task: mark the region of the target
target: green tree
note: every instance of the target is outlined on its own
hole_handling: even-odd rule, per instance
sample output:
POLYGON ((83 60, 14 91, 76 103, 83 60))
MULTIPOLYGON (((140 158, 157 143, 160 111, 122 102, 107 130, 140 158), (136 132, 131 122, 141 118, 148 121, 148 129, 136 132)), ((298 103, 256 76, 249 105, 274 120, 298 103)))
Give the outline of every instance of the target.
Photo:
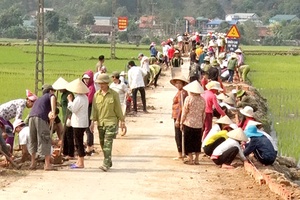
POLYGON ((84 14, 79 17, 79 21, 78 25, 80 26, 87 25, 94 25, 95 21, 94 17, 92 13, 86 13, 84 14))
POLYGON ((9 28, 9 27, 21 25, 23 24, 22 15, 19 9, 15 7, 12 7, 5 12, 3 12, 0 16, 0 28, 5 29, 9 28))
POLYGON ((54 33, 58 31, 59 29, 59 22, 60 18, 57 12, 52 11, 48 11, 47 13, 46 11, 45 18, 45 25, 47 29, 49 32, 54 33))

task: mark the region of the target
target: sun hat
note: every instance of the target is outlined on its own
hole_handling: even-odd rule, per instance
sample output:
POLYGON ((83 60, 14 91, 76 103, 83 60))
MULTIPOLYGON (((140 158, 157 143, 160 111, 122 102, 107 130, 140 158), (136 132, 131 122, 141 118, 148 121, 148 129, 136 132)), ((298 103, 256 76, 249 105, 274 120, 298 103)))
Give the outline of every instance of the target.
POLYGON ((52 87, 56 90, 61 90, 66 89, 66 86, 68 83, 66 80, 61 77, 60 77, 53 83, 52 87))
POLYGON ((237 92, 237 90, 236 89, 232 89, 231 93, 236 94, 237 92))
POLYGON ((245 94, 245 90, 238 90, 236 93, 237 97, 240 97, 244 95, 245 94))
POLYGON ((38 97, 29 90, 27 88, 26 93, 26 95, 27 99, 28 99, 33 102, 37 100, 38 97))
POLYGON ((179 51, 177 49, 174 53, 175 55, 175 53, 179 53, 179 51))
POLYGON ((241 49, 237 49, 236 51, 235 49, 235 53, 242 53, 241 49))
POLYGON ((167 43, 164 41, 160 43, 162 44, 161 45, 163 46, 167 43))
POLYGON ((219 82, 215 81, 211 81, 207 83, 205 87, 206 87, 207 91, 208 90, 214 89, 219 91, 223 91, 223 89, 221 87, 219 82))
POLYGON ((88 74, 84 74, 82 77, 82 79, 90 79, 90 76, 88 74))
POLYGON ((74 93, 81 94, 85 94, 89 92, 89 91, 88 87, 84 84, 80 78, 74 80, 69 83, 68 84, 66 87, 67 90, 72 92, 74 93))
POLYGON ((127 74, 123 71, 121 71, 120 76, 125 76, 127 74))
POLYGON ((231 131, 228 132, 227 135, 229 138, 240 141, 248 141, 248 139, 246 135, 243 131, 242 128, 239 128, 235 129, 231 131))
POLYGON ((218 57, 220 59, 222 59, 226 57, 226 53, 224 52, 223 52, 219 54, 218 57))
POLYGON ((219 93, 221 94, 217 95, 217 99, 219 100, 223 100, 227 98, 229 98, 223 93, 219 93))
POLYGON ((109 76, 106 74, 100 74, 95 81, 97 83, 107 83, 107 85, 110 81, 109 76))
POLYGON ((257 127, 254 125, 249 125, 248 128, 245 129, 245 132, 246 136, 250 138, 251 137, 259 137, 263 136, 263 134, 257 131, 257 127))
POLYGON ((233 123, 231 119, 226 115, 224 115, 224 116, 220 118, 215 122, 221 124, 225 124, 229 125, 233 123))
POLYGON ((228 97, 224 99, 223 102, 230 105, 234 105, 235 103, 234 99, 230 98, 232 97, 228 97))
POLYGON ((190 82, 183 76, 177 76, 179 77, 174 77, 174 78, 170 80, 170 82, 174 87, 176 82, 177 80, 178 82, 178 80, 183 82, 184 86, 188 84, 190 82))
POLYGON ((210 61, 210 57, 209 56, 205 56, 204 61, 210 61))
POLYGON ((111 77, 119 77, 120 75, 120 73, 116 71, 114 71, 113 73, 112 71, 111 77))
POLYGON ((219 62, 218 64, 217 60, 213 60, 212 65, 213 66, 219 66, 219 62))
POLYGON ((51 86, 53 85, 45 84, 42 86, 43 93, 47 90, 51 91, 49 90, 56 90, 51 86))
POLYGON ((151 46, 155 46, 156 45, 153 41, 150 45, 151 46))
POLYGON ((21 119, 16 119, 13 124, 13 132, 15 132, 16 128, 21 125, 25 125, 25 122, 21 119))
POLYGON ((204 93, 204 90, 200 84, 197 80, 196 80, 192 82, 183 87, 183 89, 189 92, 199 94, 204 93))
POLYGON ((138 56, 138 58, 144 56, 144 54, 143 53, 139 53, 138 56))
POLYGON ((240 109, 240 113, 244 115, 249 117, 253 117, 254 116, 254 112, 252 107, 248 106, 246 106, 242 109, 240 109))
POLYGON ((247 124, 245 129, 246 129, 251 125, 258 126, 256 125, 261 125, 262 123, 252 120, 249 120, 247 124))

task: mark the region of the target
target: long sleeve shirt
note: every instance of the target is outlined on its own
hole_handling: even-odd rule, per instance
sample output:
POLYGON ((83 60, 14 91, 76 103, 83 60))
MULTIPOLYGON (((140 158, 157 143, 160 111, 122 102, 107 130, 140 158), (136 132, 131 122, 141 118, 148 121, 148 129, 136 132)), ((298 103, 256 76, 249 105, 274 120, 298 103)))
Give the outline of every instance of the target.
POLYGON ((184 90, 179 90, 176 94, 174 98, 173 97, 172 112, 172 118, 178 120, 176 121, 180 122, 182 112, 183 104, 185 99, 188 95, 188 93, 184 90))
POLYGON ((75 95, 75 100, 74 98, 73 102, 69 102, 67 108, 72 112, 71 121, 71 126, 75 128, 86 128, 89 126, 88 115, 88 107, 89 103, 88 98, 85 94, 79 94, 75 95))
POLYGON ((111 89, 109 89, 105 95, 102 94, 100 89, 99 91, 95 93, 92 106, 91 120, 93 121, 97 121, 99 127, 100 126, 106 126, 117 125, 119 121, 124 121, 125 118, 122 111, 121 106, 119 99, 118 93, 111 89))
POLYGON ((22 119, 23 112, 26 106, 26 100, 24 99, 16 99, 18 100, 13 100, 3 104, 0 107, 0 117, 2 117, 7 121, 8 121, 14 118, 17 119, 22 119))
POLYGON ((233 147, 237 147, 239 150, 239 154, 241 159, 244 161, 246 160, 246 158, 240 146, 240 143, 238 141, 231 138, 229 138, 227 139, 217 147, 216 148, 213 152, 211 157, 218 157, 224 153, 224 152, 233 147))
POLYGON ((134 66, 133 67, 132 66, 128 72, 128 81, 130 89, 133 89, 141 87, 145 87, 145 85, 143 77, 144 75, 142 69, 138 67, 134 66))
POLYGON ((208 113, 213 113, 213 107, 216 108, 216 109, 221 116, 224 116, 225 114, 226 113, 222 110, 217 101, 217 99, 215 95, 212 91, 208 90, 207 89, 203 95, 203 99, 204 98, 206 103, 206 107, 205 112, 208 113))
POLYGON ((252 137, 250 138, 250 142, 246 144, 246 147, 244 151, 244 155, 247 156, 253 152, 256 151, 258 152, 262 159, 267 158, 271 158, 275 159, 277 155, 272 144, 268 138, 264 136, 259 136, 261 137, 252 137))

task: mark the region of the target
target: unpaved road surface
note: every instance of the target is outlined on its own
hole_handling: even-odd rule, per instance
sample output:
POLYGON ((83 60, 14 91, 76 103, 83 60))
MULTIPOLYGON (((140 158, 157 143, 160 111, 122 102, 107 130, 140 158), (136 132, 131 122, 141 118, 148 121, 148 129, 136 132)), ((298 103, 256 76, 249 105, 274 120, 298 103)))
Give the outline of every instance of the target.
MULTIPOLYGON (((33 171, 26 176, 22 177, 6 186, 1 188, 0 193, 0 199, 10 200, 25 199, 53 199, 57 200, 64 199, 128 199, 132 200, 139 199, 203 199, 207 200, 214 199, 218 200, 241 199, 259 199, 263 200, 270 199, 280 199, 274 194, 264 185, 261 186, 256 183, 253 178, 247 175, 243 167, 239 167, 232 170, 226 170, 218 168, 213 162, 206 157, 200 156, 201 160, 200 165, 186 165, 179 161, 174 161, 173 158, 177 155, 174 137, 173 122, 171 118, 171 110, 172 100, 177 90, 169 83, 170 77, 170 73, 168 70, 159 80, 159 87, 155 89, 148 89, 146 92, 147 102, 148 106, 152 106, 156 109, 149 109, 149 114, 138 112, 137 116, 127 117, 126 121, 127 123, 128 131, 126 136, 114 140, 113 149, 113 166, 109 172, 104 172, 98 169, 102 162, 103 157, 101 152, 90 157, 85 157, 85 169, 71 169, 68 167, 63 167, 56 171, 46 172, 42 170, 33 171)), ((187 63, 185 63, 183 73, 187 75, 187 63)), ((98 151, 100 151, 97 137, 95 137, 97 142, 98 151)))

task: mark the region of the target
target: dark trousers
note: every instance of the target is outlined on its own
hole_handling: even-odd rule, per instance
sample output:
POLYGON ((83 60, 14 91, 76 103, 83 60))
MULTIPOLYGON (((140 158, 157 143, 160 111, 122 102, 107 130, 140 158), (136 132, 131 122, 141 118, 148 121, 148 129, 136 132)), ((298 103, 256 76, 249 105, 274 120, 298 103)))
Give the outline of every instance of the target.
POLYGON ((64 139, 63 137, 64 142, 63 149, 63 154, 67 156, 74 157, 74 136, 73 129, 74 128, 70 127, 65 126, 64 131, 64 139))
POLYGON ((209 156, 211 156, 215 148, 221 144, 221 143, 225 141, 225 138, 221 137, 222 138, 219 138, 214 142, 208 145, 203 147, 204 153, 209 156))
POLYGON ((265 165, 272 165, 276 159, 276 155, 272 156, 264 156, 264 158, 263 158, 257 149, 253 152, 255 157, 259 162, 260 162, 265 165))
POLYGON ((232 70, 228 69, 229 73, 228 83, 229 82, 233 82, 234 72, 234 70, 232 70))
POLYGON ((161 70, 163 69, 160 69, 156 76, 154 78, 154 86, 157 87, 157 84, 158 78, 161 73, 161 70))
POLYGON ((223 154, 218 157, 218 159, 213 159, 213 162, 218 165, 227 164, 225 165, 230 165, 235 158, 239 151, 238 147, 231 147, 230 149, 226 150, 223 154))
POLYGON ((175 139, 177 147, 178 152, 182 152, 182 133, 179 127, 177 127, 179 128, 175 127, 175 123, 176 119, 174 119, 175 136, 175 139))
POLYGON ((134 111, 138 112, 137 111, 137 94, 138 90, 140 92, 143 106, 143 110, 145 111, 147 110, 146 107, 146 102, 145 91, 144 87, 138 87, 140 88, 136 88, 132 89, 133 106, 134 111))
POLYGON ((184 136, 184 144, 185 152, 186 154, 193 153, 200 153, 201 151, 201 145, 202 129, 200 128, 195 128, 189 127, 185 125, 183 126, 184 136))
MULTIPOLYGON (((92 146, 94 145, 94 134, 91 132, 89 127, 85 129, 85 131, 87 136, 87 146, 91 147, 92 146)), ((91 122, 90 117, 92 108, 92 104, 89 104, 88 109, 88 111, 89 125, 90 127, 91 122)))
POLYGON ((86 129, 87 128, 73 128, 74 135, 75 141, 75 146, 77 150, 78 156, 80 157, 84 157, 85 155, 85 151, 83 141, 84 133, 86 129))

